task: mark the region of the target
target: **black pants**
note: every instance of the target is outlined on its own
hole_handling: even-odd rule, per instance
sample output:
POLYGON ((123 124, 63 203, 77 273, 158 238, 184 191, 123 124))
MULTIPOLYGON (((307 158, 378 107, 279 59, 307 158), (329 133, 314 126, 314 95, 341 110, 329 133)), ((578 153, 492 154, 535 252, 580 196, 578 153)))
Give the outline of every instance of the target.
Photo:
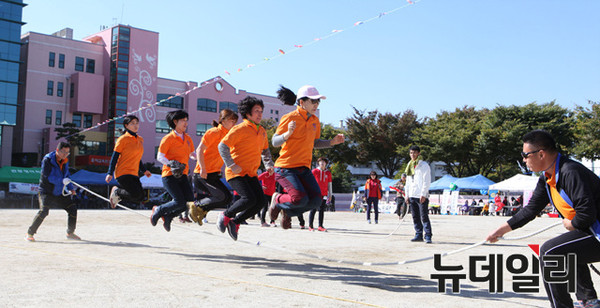
POLYGON ((247 175, 245 176, 232 178, 228 182, 240 197, 232 206, 224 211, 224 215, 233 219, 234 223, 238 224, 255 215, 261 210, 266 202, 266 199, 263 192, 262 187, 257 177, 251 177, 247 175))
MULTIPOLYGON (((323 227, 324 213, 325 210, 327 206, 326 204, 326 200, 322 200, 321 206, 320 206, 318 210, 319 214, 318 219, 319 227, 323 227)), ((312 209, 309 214, 309 227, 313 229, 313 224, 315 216, 317 209, 312 209)))
POLYGON ((366 201, 367 201, 367 220, 370 220, 370 214, 371 208, 373 205, 375 222, 379 221, 378 220, 379 215, 378 204, 379 199, 376 197, 368 197, 366 201))
POLYGON ((173 200, 159 206, 156 211, 157 215, 166 219, 172 219, 178 216, 187 210, 187 201, 194 201, 191 184, 189 183, 187 175, 184 175, 179 178, 175 178, 173 175, 162 178, 163 186, 171 196, 173 200))
POLYGON ((270 203, 272 196, 266 195, 265 195, 266 200, 265 204, 262 209, 260 213, 261 223, 266 223, 266 217, 268 209, 269 205, 270 207, 270 203))
POLYGON ((134 175, 122 175, 116 179, 119 184, 122 188, 117 188, 116 193, 121 200, 133 202, 138 204, 142 202, 144 197, 143 189, 139 177, 134 175))
MULTIPOLYGON (((540 249, 540 256, 553 255, 567 256, 570 252, 577 255, 576 275, 577 281, 576 296, 578 300, 583 300, 596 299, 597 295, 594 289, 589 270, 588 263, 592 263, 600 261, 600 242, 589 232, 579 230, 575 230, 560 235, 545 242, 540 249)), ((573 300, 568 292, 567 283, 557 283, 549 284, 545 282, 543 283, 552 306, 557 308, 562 307, 573 307, 573 300)), ((539 262, 543 273, 544 269, 544 262, 539 262)))
POLYGON ((201 190, 210 196, 201 199, 200 202, 201 207, 207 212, 216 208, 221 208, 225 209, 232 202, 232 195, 229 190, 221 180, 221 176, 219 172, 207 173, 207 179, 203 179, 198 173, 194 173, 193 178, 193 183, 195 191, 201 190))
POLYGON ((58 208, 62 208, 67 212, 68 216, 68 221, 67 234, 74 233, 76 227, 77 215, 77 207, 74 201, 71 200, 71 197, 49 195, 47 194, 38 194, 39 201, 39 205, 40 209, 36 215, 31 226, 30 226, 28 230, 28 234, 34 235, 45 218, 48 215, 50 207, 58 208))

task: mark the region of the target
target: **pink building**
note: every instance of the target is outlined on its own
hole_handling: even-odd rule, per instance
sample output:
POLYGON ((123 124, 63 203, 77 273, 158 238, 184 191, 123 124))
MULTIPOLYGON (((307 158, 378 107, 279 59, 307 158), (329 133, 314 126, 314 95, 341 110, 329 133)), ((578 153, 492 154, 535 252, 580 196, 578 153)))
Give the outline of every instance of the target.
MULTIPOLYGON (((67 122, 74 123, 79 130, 92 127, 101 122, 150 105, 176 94, 185 92, 198 86, 197 82, 166 79, 157 77, 158 51, 158 33, 123 25, 119 25, 87 37, 80 41, 72 40, 72 31, 61 31, 63 37, 29 32, 22 36, 21 64, 19 103, 13 150, 21 160, 20 165, 38 165, 42 155, 54 149, 58 143, 54 129, 67 122)), ((199 144, 202 134, 211 127, 212 120, 218 119, 218 112, 224 108, 237 109, 237 103, 247 95, 257 96, 265 102, 264 117, 278 122, 281 116, 296 108, 283 105, 276 97, 251 93, 236 89, 219 76, 218 81, 211 79, 209 83, 181 97, 177 97, 137 113, 141 123, 139 132, 145 141, 145 151, 142 162, 155 162, 156 152, 162 137, 170 131, 164 119, 169 110, 184 109, 190 114, 188 132, 193 138, 195 145, 199 144)), ((121 119, 82 134, 86 136, 83 148, 75 149, 78 164, 90 164, 105 165, 108 160, 103 157, 111 154, 116 138, 120 137, 121 119)), ((278 88, 274 84, 273 92, 278 88)))

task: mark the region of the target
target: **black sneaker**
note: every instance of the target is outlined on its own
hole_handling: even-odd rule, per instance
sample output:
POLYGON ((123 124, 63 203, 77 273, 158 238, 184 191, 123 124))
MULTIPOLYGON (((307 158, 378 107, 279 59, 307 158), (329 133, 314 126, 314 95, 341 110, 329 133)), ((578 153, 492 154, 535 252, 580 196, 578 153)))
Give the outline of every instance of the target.
POLYGON ((237 241, 240 224, 236 224, 233 220, 230 220, 227 225, 227 230, 230 236, 233 240, 237 241))
POLYGON ((151 214, 150 219, 152 226, 156 226, 158 221, 160 218, 160 216, 158 214, 158 206, 153 206, 151 214))
POLYGON ((170 232, 171 228, 171 223, 173 218, 169 217, 163 217, 164 223, 163 221, 163 226, 166 231, 169 232, 170 232))
POLYGON ((221 214, 219 214, 216 225, 219 231, 223 233, 226 231, 227 227, 231 219, 231 218, 228 217, 224 215, 223 211, 221 214))
POLYGON ((414 242, 423 242, 423 237, 418 235, 416 236, 412 239, 409 241, 414 242))

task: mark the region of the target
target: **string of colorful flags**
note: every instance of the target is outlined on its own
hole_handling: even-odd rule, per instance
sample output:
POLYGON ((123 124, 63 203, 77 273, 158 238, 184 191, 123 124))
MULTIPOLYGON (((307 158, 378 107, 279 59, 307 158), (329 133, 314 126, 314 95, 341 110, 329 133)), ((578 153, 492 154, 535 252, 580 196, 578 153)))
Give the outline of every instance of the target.
MULTIPOLYGON (((261 61, 256 64, 248 64, 244 67, 240 67, 232 71, 224 70, 224 73, 229 76, 236 73, 240 73, 244 71, 291 53, 295 52, 305 47, 312 45, 316 43, 330 38, 341 33, 351 29, 380 19, 397 11, 417 3, 422 0, 406 0, 406 4, 386 12, 379 13, 378 15, 365 20, 360 20, 355 22, 349 27, 342 29, 335 29, 323 36, 315 38, 312 40, 303 44, 296 44, 288 49, 280 48, 274 56, 268 57, 264 57, 261 61)), ((156 102, 147 104, 135 110, 126 113, 122 115, 113 117, 98 123, 94 126, 85 129, 65 137, 67 139, 75 135, 90 131, 130 115, 142 112, 147 109, 168 101, 176 97, 183 97, 196 90, 214 83, 222 79, 222 78, 218 76, 203 82, 199 85, 192 88, 184 92, 178 93, 156 102)))

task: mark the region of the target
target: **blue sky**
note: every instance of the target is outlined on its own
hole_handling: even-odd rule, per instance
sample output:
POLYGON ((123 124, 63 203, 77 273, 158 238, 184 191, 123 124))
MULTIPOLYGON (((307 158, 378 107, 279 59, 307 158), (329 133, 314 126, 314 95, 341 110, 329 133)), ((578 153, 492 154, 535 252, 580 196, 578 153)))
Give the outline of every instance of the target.
POLYGON ((493 108, 498 105, 523 105, 533 102, 544 103, 554 100, 564 107, 587 106, 587 100, 600 101, 600 2, 592 0, 568 1, 543 0, 535 1, 456 1, 422 0, 407 6, 406 0, 258 1, 223 1, 59 0, 28 0, 22 18, 27 23, 22 30, 49 34, 66 27, 74 28, 74 38, 79 39, 99 31, 101 25, 112 26, 115 22, 159 32, 159 76, 179 80, 203 81, 219 75, 239 89, 272 96, 280 83, 294 90, 305 84, 312 84, 328 97, 321 105, 321 122, 336 124, 353 114, 352 105, 358 109, 397 113, 412 109, 421 117, 433 117, 439 112, 467 105, 482 108, 493 108), (312 42, 316 38, 328 36, 333 29, 345 31, 296 50, 293 46, 312 42), (401 9, 359 26, 352 25, 397 8, 401 9), (288 53, 277 58, 279 48, 288 53), (245 69, 250 63, 258 66, 245 69))

